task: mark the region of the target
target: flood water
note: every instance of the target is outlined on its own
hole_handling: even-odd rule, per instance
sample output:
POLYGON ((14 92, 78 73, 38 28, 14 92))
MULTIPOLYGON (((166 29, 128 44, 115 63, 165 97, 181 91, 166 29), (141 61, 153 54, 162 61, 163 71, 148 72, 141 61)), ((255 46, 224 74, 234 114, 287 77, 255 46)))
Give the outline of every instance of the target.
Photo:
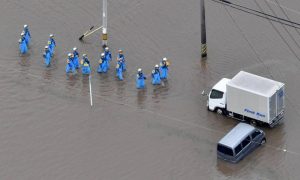
MULTIPOLYGON (((101 16, 102 2, 97 0, 1 0, 0 5, 0 70, 0 179, 23 180, 114 180, 118 179, 143 180, 249 179, 279 180, 286 179, 299 179, 300 155, 299 132, 300 98, 299 94, 300 84, 300 30, 286 26, 224 6, 209 0, 205 1, 206 5, 208 52, 208 60, 200 61, 200 0, 108 0, 108 21, 109 43, 114 59, 108 74, 102 75, 96 73, 97 64, 101 50, 100 31, 80 42, 78 38, 93 25, 97 26, 101 24, 101 16), (267 138, 267 144, 257 149, 238 164, 229 164, 216 158, 216 144, 238 121, 206 111, 206 98, 201 95, 202 90, 207 90, 223 77, 232 78, 239 70, 243 70, 286 83, 286 110, 284 123, 272 129, 264 128, 267 138), (66 55, 76 45, 80 53, 88 55, 93 68, 92 83, 94 106, 90 108, 88 78, 79 74, 68 77, 65 73, 66 55), (149 75, 154 66, 165 56, 171 60, 169 79, 162 86, 152 87, 149 75), (55 55, 51 68, 46 68, 43 63, 42 54, 50 33, 54 33, 57 44, 55 55), (20 56, 17 43, 24 24, 28 24, 33 38, 28 55, 20 56), (123 83, 116 79, 114 70, 116 53, 119 48, 123 48, 128 67, 123 83), (141 67, 148 76, 146 90, 136 90, 135 85, 136 70, 141 67)), ((234 2, 284 18, 288 17, 293 21, 300 22, 300 0, 235 1, 234 2)))

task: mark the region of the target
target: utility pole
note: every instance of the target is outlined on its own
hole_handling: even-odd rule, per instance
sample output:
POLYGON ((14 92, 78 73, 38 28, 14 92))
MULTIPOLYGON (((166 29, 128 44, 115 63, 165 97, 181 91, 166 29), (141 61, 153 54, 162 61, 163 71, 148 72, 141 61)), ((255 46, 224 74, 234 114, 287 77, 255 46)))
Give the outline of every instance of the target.
POLYGON ((202 59, 206 59, 207 55, 207 51, 206 36, 206 31, 205 14, 205 7, 204 0, 200 0, 200 6, 201 14, 200 12, 201 24, 201 55, 202 59))
POLYGON ((107 0, 103 0, 103 6, 102 21, 102 27, 103 25, 102 32, 102 46, 104 49, 107 45, 108 36, 107 31, 107 0))

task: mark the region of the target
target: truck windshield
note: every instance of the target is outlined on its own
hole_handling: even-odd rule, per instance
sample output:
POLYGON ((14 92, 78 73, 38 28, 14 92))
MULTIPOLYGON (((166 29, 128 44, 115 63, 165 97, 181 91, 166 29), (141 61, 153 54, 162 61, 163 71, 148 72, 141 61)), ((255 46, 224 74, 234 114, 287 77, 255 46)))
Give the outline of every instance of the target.
POLYGON ((223 95, 224 93, 220 91, 213 89, 212 90, 210 96, 211 99, 219 99, 223 98, 223 95))
POLYGON ((231 156, 233 156, 233 152, 232 149, 229 148, 220 144, 218 144, 217 149, 218 152, 231 156))

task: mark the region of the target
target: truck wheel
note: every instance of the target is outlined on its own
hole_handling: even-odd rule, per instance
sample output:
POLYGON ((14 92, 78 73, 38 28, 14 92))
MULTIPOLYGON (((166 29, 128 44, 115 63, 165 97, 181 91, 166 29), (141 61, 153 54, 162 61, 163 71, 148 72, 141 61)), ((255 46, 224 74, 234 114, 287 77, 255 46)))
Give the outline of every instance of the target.
POLYGON ((253 127, 257 126, 257 124, 256 120, 250 120, 250 125, 255 126, 253 127))
POLYGON ((262 139, 260 144, 263 145, 266 143, 266 138, 264 138, 262 139))
POLYGON ((223 114, 223 110, 219 108, 216 109, 217 114, 223 115, 221 114, 223 114))

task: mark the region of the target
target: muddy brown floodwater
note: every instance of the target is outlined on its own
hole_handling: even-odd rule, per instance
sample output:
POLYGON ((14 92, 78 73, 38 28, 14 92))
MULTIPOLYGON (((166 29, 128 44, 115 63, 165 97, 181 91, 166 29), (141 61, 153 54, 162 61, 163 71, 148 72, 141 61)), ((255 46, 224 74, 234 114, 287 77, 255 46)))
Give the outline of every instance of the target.
MULTIPOLYGON (((127 61, 128 70, 122 83, 116 80, 113 67, 106 76, 95 73, 100 52, 99 32, 85 39, 83 43, 78 41, 78 37, 91 26, 101 24, 101 0, 1 0, 0 5, 0 70, 0 179, 23 180, 115 180, 119 179, 138 180, 149 180, 248 179, 280 180, 285 179, 299 179, 300 157, 300 120, 300 98, 299 94, 300 84, 300 30, 290 27, 284 27, 280 24, 227 7, 209 0, 205 1, 206 5, 208 52, 208 60, 200 61, 200 0, 110 0, 108 9, 109 43, 115 60, 118 48, 123 48, 127 61), (284 123, 273 129, 263 128, 266 132, 268 142, 236 165, 229 164, 216 158, 216 144, 222 136, 237 124, 236 120, 223 117, 206 110, 206 99, 200 95, 203 89, 207 90, 222 77, 232 78, 240 69, 286 83, 286 111, 284 123), (80 73, 74 76, 66 76, 65 71, 66 55, 76 45, 81 53, 88 53, 93 68, 92 83, 94 98, 94 107, 90 108, 88 77, 83 77, 80 73), (169 80, 160 87, 153 87, 147 78, 147 89, 142 92, 135 89, 135 72, 140 66, 148 76, 153 68, 164 55, 171 60, 169 80), (54 33, 57 44, 56 52, 51 68, 46 68, 43 63, 42 52, 50 33, 54 33), (20 56, 17 43, 24 23, 28 24, 32 35, 32 41, 28 55, 20 56)), ((286 18, 286 14, 292 21, 300 22, 300 1, 293 0, 234 1, 245 6, 286 18)))

